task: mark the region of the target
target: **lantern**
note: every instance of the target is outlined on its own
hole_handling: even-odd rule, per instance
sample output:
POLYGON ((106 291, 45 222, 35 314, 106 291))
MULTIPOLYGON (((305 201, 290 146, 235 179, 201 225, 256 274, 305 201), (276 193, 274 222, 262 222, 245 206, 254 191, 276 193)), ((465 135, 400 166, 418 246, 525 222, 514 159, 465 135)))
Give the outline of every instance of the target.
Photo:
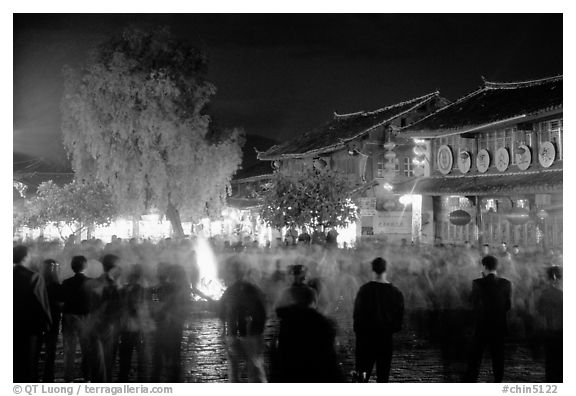
POLYGON ((549 215, 547 211, 543 209, 537 210, 536 217, 542 221, 544 221, 549 215))
POLYGON ((508 213, 506 217, 509 222, 513 225, 521 225, 527 223, 530 219, 530 211, 524 208, 520 208, 516 207, 517 208, 512 208, 508 213))

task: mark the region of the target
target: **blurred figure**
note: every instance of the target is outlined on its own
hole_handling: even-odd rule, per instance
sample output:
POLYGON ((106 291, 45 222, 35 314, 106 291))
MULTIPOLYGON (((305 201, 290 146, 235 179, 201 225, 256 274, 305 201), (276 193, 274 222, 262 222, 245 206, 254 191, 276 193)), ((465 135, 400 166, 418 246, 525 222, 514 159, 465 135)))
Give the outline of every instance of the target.
POLYGON ((372 261, 373 280, 363 285, 358 292, 354 305, 354 323, 353 327, 356 334, 356 369, 360 382, 368 382, 374 365, 376 362, 377 382, 388 382, 391 365, 393 346, 393 334, 401 329, 404 312, 404 299, 402 293, 386 279, 386 261, 380 257, 372 261))
MULTIPOLYGON (((43 334, 42 343, 45 348, 45 353, 43 378, 43 382, 54 382, 54 368, 56 353, 56 346, 60 329, 62 315, 61 308, 61 286, 59 278, 59 265, 54 259, 47 259, 42 262, 41 274, 45 281, 52 320, 52 325, 50 329, 43 334)), ((41 352, 39 347, 38 352, 41 352)))
POLYGON ((302 231, 298 237, 298 244, 301 245, 309 245, 311 241, 311 237, 307 230, 306 226, 302 227, 302 231))
MULTIPOLYGON (((92 304, 92 309, 94 317, 94 324, 93 331, 103 352, 105 369, 105 376, 101 382, 112 382, 112 375, 115 363, 118 348, 120 325, 120 296, 117 281, 120 275, 121 270, 118 264, 120 259, 117 255, 107 254, 101 258, 102 267, 104 272, 100 277, 94 280, 92 304)), ((115 241, 119 243, 119 238, 115 241)))
POLYGON ((317 226, 314 231, 311 237, 311 244, 315 245, 319 245, 321 246, 325 245, 326 241, 326 237, 323 231, 322 230, 322 226, 317 226))
POLYGON ((273 382, 299 383, 327 383, 342 382, 343 378, 338 364, 335 346, 336 327, 334 323, 318 312, 313 308, 315 304, 314 294, 304 293, 299 303, 278 307, 276 312, 280 320, 280 325, 278 337, 278 345, 273 364, 273 382))
POLYGON ((285 236, 285 240, 286 240, 288 245, 290 245, 295 246, 297 242, 298 238, 298 232, 293 224, 287 231, 285 236))
POLYGON ((77 343, 79 342, 82 356, 81 365, 84 380, 95 381, 104 377, 104 365, 102 352, 98 345, 91 329, 90 315, 90 278, 86 277, 85 272, 87 265, 87 259, 83 256, 74 256, 71 261, 71 266, 74 276, 63 281, 61 288, 61 297, 63 304, 62 310, 63 314, 62 325, 64 356, 64 382, 70 382, 74 380, 74 365, 77 343))
POLYGON ((181 374, 181 347, 184 325, 190 309, 191 289, 185 270, 182 266, 173 264, 159 266, 159 283, 156 289, 155 296, 157 300, 155 312, 156 328, 153 357, 153 369, 152 382, 158 382, 165 367, 167 382, 180 382, 181 374))
POLYGON ((30 259, 27 246, 19 245, 13 248, 13 370, 14 382, 38 382, 38 360, 39 356, 38 349, 42 333, 50 330, 52 321, 47 291, 42 276, 28 268, 30 259))
POLYGON ((326 247, 331 248, 337 248, 337 238, 339 234, 338 233, 334 226, 328 232, 326 236, 326 247))
POLYGON ((553 266, 547 269, 548 284, 541 294, 536 304, 537 311, 545 320, 544 344, 545 354, 545 368, 546 382, 553 383, 559 383, 563 382, 563 293, 561 285, 562 273, 560 267, 553 266))
POLYGON ((482 249, 482 256, 485 256, 490 254, 491 250, 490 246, 487 244, 483 244, 482 249))
POLYGON ((305 283, 307 268, 303 265, 292 265, 289 270, 292 280, 291 285, 283 290, 277 303, 276 304, 276 309, 288 306, 295 305, 306 306, 311 305, 316 308, 317 302, 317 295, 316 291, 307 285, 305 283))
POLYGON ((219 316, 224 325, 223 332, 226 337, 226 343, 228 355, 228 376, 229 382, 241 382, 240 365, 244 362, 247 369, 249 382, 267 382, 265 373, 263 356, 264 348, 264 339, 263 335, 266 319, 266 312, 263 292, 254 284, 244 280, 245 270, 242 264, 235 257, 228 262, 227 270, 230 277, 230 284, 221 298, 219 308, 219 316))
POLYGON ((153 329, 153 325, 149 307, 149 291, 144 287, 143 267, 137 264, 132 267, 128 277, 128 283, 120 290, 121 316, 121 326, 119 356, 119 382, 128 382, 133 350, 136 350, 137 364, 137 382, 145 382, 149 379, 146 371, 149 361, 149 346, 150 336, 153 329))
POLYGON ((483 277, 473 281, 471 299, 475 317, 475 331, 466 382, 477 382, 482 356, 487 346, 490 350, 492 359, 492 368, 495 382, 502 382, 504 371, 504 338, 507 333, 507 314, 511 307, 511 283, 506 279, 498 277, 497 273, 498 261, 494 256, 489 255, 482 258, 482 264, 484 268, 483 277))

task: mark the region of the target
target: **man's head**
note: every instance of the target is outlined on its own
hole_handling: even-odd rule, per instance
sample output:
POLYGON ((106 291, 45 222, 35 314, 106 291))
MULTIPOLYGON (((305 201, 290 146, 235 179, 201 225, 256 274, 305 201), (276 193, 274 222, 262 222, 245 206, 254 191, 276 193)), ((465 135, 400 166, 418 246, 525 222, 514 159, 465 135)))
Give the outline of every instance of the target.
POLYGON ((28 249, 26 246, 22 245, 18 245, 13 248, 13 264, 20 264, 25 265, 28 255, 28 249))
POLYGON ((117 262, 119 261, 119 257, 115 255, 111 254, 107 254, 102 257, 101 261, 104 272, 108 273, 109 272, 113 269, 117 267, 117 262))
POLYGON ((80 273, 85 270, 85 269, 87 265, 87 260, 84 256, 80 255, 78 256, 74 256, 71 261, 71 269, 72 269, 74 273, 80 273))
POLYGON ((485 269, 489 272, 495 272, 498 266, 498 261, 495 257, 491 255, 487 255, 482 258, 482 264, 485 269))
POLYGON ((379 257, 378 257, 373 260, 371 265, 372 267, 372 271, 378 275, 381 275, 386 272, 387 263, 383 258, 379 257))

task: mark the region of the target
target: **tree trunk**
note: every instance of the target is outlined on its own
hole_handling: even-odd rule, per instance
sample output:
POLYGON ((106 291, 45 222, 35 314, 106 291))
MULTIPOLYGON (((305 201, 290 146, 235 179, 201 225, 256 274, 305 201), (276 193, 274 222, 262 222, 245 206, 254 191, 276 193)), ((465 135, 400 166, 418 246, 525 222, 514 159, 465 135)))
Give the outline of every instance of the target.
POLYGON ((166 215, 172 226, 174 237, 179 238, 184 237, 184 233, 179 212, 177 208, 171 203, 169 203, 166 211, 166 215))

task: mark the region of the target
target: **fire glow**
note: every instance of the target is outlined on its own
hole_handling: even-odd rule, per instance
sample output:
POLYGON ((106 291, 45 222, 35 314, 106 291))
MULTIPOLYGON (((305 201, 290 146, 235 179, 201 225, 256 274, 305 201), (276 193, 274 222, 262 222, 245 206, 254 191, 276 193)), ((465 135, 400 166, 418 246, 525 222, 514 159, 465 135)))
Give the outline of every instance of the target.
POLYGON ((199 272, 199 278, 196 289, 209 298, 215 300, 220 300, 225 288, 224 286, 218 277, 216 259, 212 250, 206 239, 202 237, 198 237, 195 248, 198 268, 199 272))

